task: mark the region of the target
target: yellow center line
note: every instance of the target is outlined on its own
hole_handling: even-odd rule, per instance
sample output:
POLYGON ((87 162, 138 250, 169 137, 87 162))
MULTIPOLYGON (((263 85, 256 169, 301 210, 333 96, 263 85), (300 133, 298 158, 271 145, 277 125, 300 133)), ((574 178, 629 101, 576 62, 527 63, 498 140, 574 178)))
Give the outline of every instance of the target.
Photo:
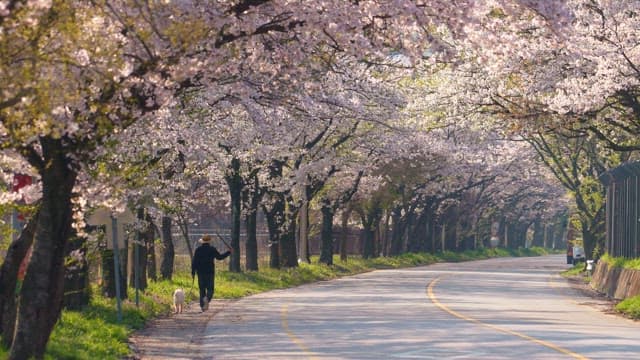
POLYGON ((452 310, 440 302, 435 295, 434 290, 435 285, 439 282, 440 278, 436 278, 428 285, 427 292, 429 299, 438 307, 442 310, 456 317, 472 323, 484 326, 497 331, 518 337, 546 347, 577 359, 588 360, 586 357, 568 350, 546 341, 535 338, 531 336, 514 331, 494 325, 475 319, 452 310))
POLYGON ((315 354, 305 345, 303 341, 299 338, 289 329, 287 316, 288 310, 288 304, 283 304, 281 312, 281 321, 282 327, 285 331, 287 335, 291 340, 293 342, 311 359, 316 359, 315 354))

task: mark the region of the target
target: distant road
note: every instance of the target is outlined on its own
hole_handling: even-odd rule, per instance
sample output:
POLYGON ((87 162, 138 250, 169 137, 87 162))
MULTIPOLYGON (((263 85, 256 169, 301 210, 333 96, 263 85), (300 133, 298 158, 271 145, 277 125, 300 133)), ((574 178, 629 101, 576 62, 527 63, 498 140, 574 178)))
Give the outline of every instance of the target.
POLYGON ((274 291, 245 298, 230 305, 214 316, 207 326, 199 358, 234 359, 633 359, 640 358, 640 324, 617 316, 605 314, 588 305, 593 300, 572 289, 557 273, 567 267, 564 255, 528 258, 502 258, 454 264, 450 263, 400 270, 383 270, 291 289, 274 291))

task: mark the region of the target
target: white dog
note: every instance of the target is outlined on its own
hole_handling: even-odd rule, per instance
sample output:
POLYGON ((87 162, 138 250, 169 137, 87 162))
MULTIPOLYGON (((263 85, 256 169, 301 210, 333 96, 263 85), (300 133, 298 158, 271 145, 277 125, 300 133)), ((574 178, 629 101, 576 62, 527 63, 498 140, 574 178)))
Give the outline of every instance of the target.
POLYGON ((175 313, 182 313, 184 305, 185 299, 185 294, 183 290, 184 289, 178 288, 174 291, 173 295, 174 309, 175 313))

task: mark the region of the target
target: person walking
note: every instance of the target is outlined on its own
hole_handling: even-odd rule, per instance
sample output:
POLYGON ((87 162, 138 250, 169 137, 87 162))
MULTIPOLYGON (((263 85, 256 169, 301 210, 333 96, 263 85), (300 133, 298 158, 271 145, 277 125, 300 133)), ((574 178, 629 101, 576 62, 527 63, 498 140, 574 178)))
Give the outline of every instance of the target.
POLYGON ((212 240, 210 235, 204 235, 199 241, 200 244, 195 251, 192 261, 192 265, 191 269, 192 273, 192 278, 195 278, 196 272, 198 276, 200 306, 202 311, 206 311, 214 293, 215 259, 219 260, 223 260, 231 254, 232 250, 230 247, 225 253, 220 254, 216 248, 211 244, 212 240))

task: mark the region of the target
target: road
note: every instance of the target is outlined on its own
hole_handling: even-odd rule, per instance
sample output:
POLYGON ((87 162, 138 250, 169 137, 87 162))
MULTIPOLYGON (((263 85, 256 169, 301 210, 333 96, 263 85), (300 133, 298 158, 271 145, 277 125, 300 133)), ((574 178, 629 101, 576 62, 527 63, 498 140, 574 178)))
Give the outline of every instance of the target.
POLYGON ((198 358, 233 359, 631 359, 640 358, 640 324, 614 315, 606 314, 588 305, 591 299, 574 290, 557 273, 569 266, 564 264, 564 255, 528 258, 503 258, 460 263, 444 263, 409 269, 376 271, 355 276, 256 295, 238 301, 220 311, 206 327, 198 358))

